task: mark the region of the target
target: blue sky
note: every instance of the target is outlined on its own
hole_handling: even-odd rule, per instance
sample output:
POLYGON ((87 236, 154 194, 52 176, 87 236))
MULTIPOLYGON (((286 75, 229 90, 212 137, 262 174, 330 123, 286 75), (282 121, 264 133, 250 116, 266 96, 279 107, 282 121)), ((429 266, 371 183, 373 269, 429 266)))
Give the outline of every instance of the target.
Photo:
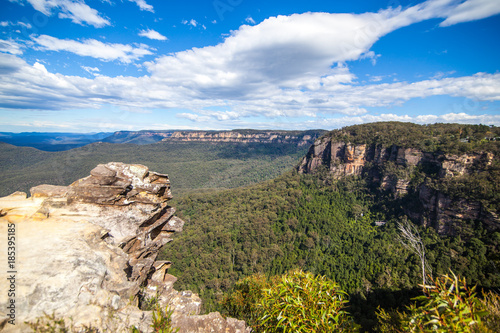
POLYGON ((0 0, 0 131, 87 132, 151 129, 217 129, 256 128, 279 129, 338 128, 346 125, 393 120, 420 123, 450 122, 500 125, 500 0, 358 1, 304 1, 218 0, 196 1, 140 0, 0 0))

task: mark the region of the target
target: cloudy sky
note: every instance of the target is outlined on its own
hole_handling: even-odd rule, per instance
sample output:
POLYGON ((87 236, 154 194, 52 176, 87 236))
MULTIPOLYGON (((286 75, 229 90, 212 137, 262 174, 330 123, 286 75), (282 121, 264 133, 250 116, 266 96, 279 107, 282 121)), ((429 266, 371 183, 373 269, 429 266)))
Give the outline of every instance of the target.
POLYGON ((0 131, 89 132, 150 129, 223 129, 246 128, 295 129, 319 128, 332 129, 352 124, 390 120, 424 123, 446 122, 500 124, 500 0, 459 0, 397 1, 253 0, 0 0, 0 131))

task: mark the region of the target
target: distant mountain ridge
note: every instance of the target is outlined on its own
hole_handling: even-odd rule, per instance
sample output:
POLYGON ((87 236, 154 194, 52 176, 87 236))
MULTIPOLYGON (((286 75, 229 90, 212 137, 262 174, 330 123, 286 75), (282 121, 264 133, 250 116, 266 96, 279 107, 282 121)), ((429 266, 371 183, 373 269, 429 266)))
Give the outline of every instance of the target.
POLYGON ((61 151, 68 150, 86 145, 95 142, 97 142, 113 134, 108 132, 92 133, 77 133, 55 132, 46 133, 44 132, 26 132, 20 133, 0 132, 0 141, 13 145, 18 146, 32 147, 40 150, 49 151, 61 151))
POLYGON ((0 141, 17 146, 31 147, 45 151, 64 151, 84 146, 93 143, 100 142, 118 144, 128 144, 143 145, 152 144, 163 141, 185 141, 208 142, 229 142, 252 143, 297 143, 298 146, 310 146, 317 138, 326 133, 325 130, 290 131, 280 130, 263 130, 241 129, 239 130, 209 131, 185 130, 151 130, 129 131, 119 131, 112 133, 105 132, 84 134, 80 133, 45 133, 41 132, 23 133, 18 133, 0 132, 0 141))
POLYGON ((170 130, 166 131, 148 130, 143 130, 139 131, 118 131, 107 137, 102 140, 102 142, 113 143, 119 143, 136 144, 140 145, 156 143, 166 138, 171 136, 174 131, 170 130))
POLYGON ((165 141, 184 141, 207 142, 228 142, 251 143, 295 143, 300 146, 310 145, 326 131, 322 130, 294 131, 262 130, 250 130, 215 131, 176 131, 170 136, 162 140, 165 141))

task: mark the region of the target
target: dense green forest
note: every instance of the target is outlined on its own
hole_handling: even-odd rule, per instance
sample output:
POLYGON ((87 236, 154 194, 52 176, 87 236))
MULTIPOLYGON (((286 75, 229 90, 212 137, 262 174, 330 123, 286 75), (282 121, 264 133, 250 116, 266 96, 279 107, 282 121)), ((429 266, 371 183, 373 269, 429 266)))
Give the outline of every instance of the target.
POLYGON ((147 145, 96 143, 66 151, 48 152, 26 147, 17 147, 0 142, 0 175, 0 196, 8 195, 16 191, 28 192, 31 187, 41 184, 68 185, 75 180, 85 177, 97 164, 115 161, 130 163, 144 164, 154 171, 169 174, 172 185, 172 190, 175 196, 184 194, 194 190, 230 188, 252 184, 274 178, 294 167, 307 151, 307 146, 299 147, 295 144, 263 143, 239 143, 169 142, 161 142, 147 145))

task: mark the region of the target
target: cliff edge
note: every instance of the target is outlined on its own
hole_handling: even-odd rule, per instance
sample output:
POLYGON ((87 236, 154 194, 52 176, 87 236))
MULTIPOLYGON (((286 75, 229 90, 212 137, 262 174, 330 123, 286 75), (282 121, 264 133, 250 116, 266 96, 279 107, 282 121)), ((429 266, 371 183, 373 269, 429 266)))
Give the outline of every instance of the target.
POLYGON ((92 327, 104 332, 128 332, 133 325, 143 332, 151 332, 152 312, 140 309, 148 299, 156 298, 163 309, 168 306, 172 311, 172 326, 180 328, 179 332, 248 332, 244 322, 229 318, 225 320, 218 312, 200 316, 201 299, 190 291, 177 292, 173 287, 176 278, 168 273, 171 262, 156 260, 159 249, 172 240, 172 235, 182 230, 184 222, 174 215, 175 209, 167 204, 172 197, 168 175, 150 171, 144 165, 132 165, 112 162, 98 166, 91 171, 89 176, 79 180, 68 186, 41 185, 31 189, 31 196, 18 192, 0 199, 0 226, 3 246, 9 250, 8 256, 1 256, 1 266, 8 276, 0 279, 1 290, 10 292, 0 298, 0 329, 4 332, 31 332, 26 322, 35 322, 46 315, 63 318, 75 328, 92 327))

